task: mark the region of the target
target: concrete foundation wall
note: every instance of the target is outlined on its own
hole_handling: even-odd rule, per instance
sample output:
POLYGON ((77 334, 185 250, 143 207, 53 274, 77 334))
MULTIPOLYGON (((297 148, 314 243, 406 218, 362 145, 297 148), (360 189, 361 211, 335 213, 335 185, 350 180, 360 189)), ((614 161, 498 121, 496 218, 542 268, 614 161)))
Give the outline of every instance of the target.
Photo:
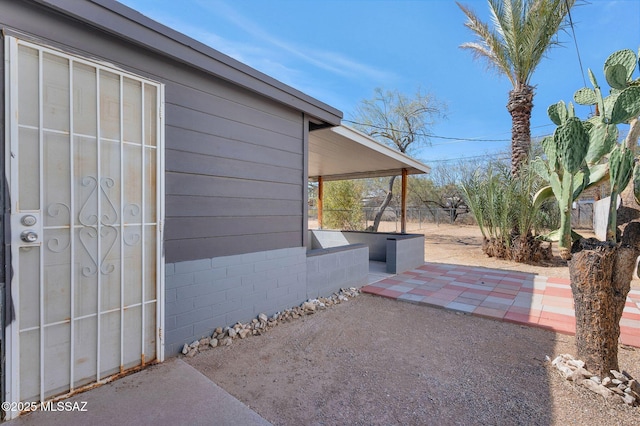
POLYGON ((170 356, 177 355, 185 344, 212 334, 216 327, 231 326, 238 322, 248 322, 262 313, 269 315, 296 306, 309 299, 328 295, 347 287, 359 287, 366 284, 368 272, 368 248, 363 245, 353 245, 336 249, 308 251, 303 247, 268 251, 167 264, 165 270, 165 355, 170 356))
POLYGON ((389 273, 399 273, 416 268, 424 264, 425 259, 424 242, 424 235, 411 235, 409 236, 400 236, 393 238, 388 238, 386 242, 387 244, 387 264, 386 271, 389 273))
POLYGON ((344 231, 344 234, 349 244, 363 244, 369 247, 369 260, 382 262, 386 262, 387 255, 386 242, 387 238, 393 234, 366 232, 344 231))
POLYGON ((308 241, 310 245, 309 249, 324 249, 345 246, 351 244, 361 244, 366 245, 369 249, 369 259, 375 261, 386 262, 386 241, 387 237, 394 234, 367 232, 328 230, 309 230, 310 235, 308 241))
POLYGON ((307 255, 307 298, 316 298, 322 296, 327 296, 343 288, 354 287, 360 287, 366 284, 369 268, 369 253, 367 245, 355 244, 331 249, 320 249, 309 251, 307 255))
POLYGON ((307 263, 306 248, 300 247, 238 255, 228 256, 167 264, 165 270, 165 352, 167 356, 177 355, 184 344, 211 334, 216 327, 222 327, 251 320, 261 313, 272 314, 302 303, 307 298, 307 263))
POLYGON ((349 245, 350 243, 341 231, 333 230, 309 230, 308 245, 309 250, 325 249, 349 245))
POLYGON ((167 356, 177 355, 184 344, 211 334, 216 327, 230 326, 238 322, 247 322, 263 313, 270 315, 300 304, 306 300, 330 295, 342 288, 359 287, 366 284, 369 270, 369 260, 376 260, 382 256, 387 263, 387 272, 398 273, 423 265, 424 259, 424 237, 420 235, 404 235, 329 231, 325 232, 312 232, 311 245, 334 244, 338 247, 308 249, 304 247, 291 248, 165 264, 165 352, 167 356), (374 246, 376 259, 372 259, 370 249, 374 246), (349 240, 369 242, 349 244, 349 240))
POLYGON ((343 246, 351 244, 365 244, 369 249, 369 260, 382 262, 386 262, 387 251, 386 246, 386 239, 399 234, 387 233, 364 232, 354 231, 324 230, 310 230, 310 236, 308 239, 310 245, 309 249, 323 249, 343 246))
POLYGON ((390 273, 400 273, 418 267, 424 263, 424 234, 405 234, 326 230, 310 230, 308 241, 310 245, 310 249, 331 248, 343 246, 350 244, 362 244, 367 246, 369 251, 369 260, 373 261, 386 262, 387 266, 386 271, 390 273))

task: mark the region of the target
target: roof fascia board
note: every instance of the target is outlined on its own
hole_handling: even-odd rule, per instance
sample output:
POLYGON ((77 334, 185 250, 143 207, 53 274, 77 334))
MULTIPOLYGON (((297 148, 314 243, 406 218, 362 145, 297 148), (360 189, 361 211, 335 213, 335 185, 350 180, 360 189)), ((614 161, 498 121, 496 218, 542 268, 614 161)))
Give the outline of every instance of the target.
POLYGON ((342 117, 342 112, 310 96, 248 66, 210 47, 155 21, 128 7, 113 0, 31 0, 34 2, 80 21, 135 44, 223 79, 301 111, 331 125, 339 125, 342 117))
MULTIPOLYGON (((335 181, 342 180, 361 179, 383 177, 400 176, 403 169, 391 169, 389 170, 382 170, 366 172, 359 172, 329 175, 322 175, 323 181, 335 181)), ((411 168, 406 168, 408 176, 409 175, 425 174, 422 170, 411 168)), ((319 176, 309 176, 309 180, 314 182, 318 180, 319 176)))

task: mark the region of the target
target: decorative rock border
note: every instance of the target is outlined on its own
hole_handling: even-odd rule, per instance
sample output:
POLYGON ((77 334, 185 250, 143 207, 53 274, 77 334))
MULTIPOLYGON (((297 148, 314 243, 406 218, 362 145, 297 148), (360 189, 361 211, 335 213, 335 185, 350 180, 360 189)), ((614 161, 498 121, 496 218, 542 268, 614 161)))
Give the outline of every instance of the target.
MULTIPOLYGON (((566 379, 574 382, 602 396, 608 401, 615 403, 625 403, 630 406, 636 406, 640 405, 640 384, 625 371, 619 372, 615 370, 610 370, 612 377, 607 376, 603 378, 593 374, 584 368, 586 364, 581 360, 577 360, 569 354, 562 354, 555 358, 551 363, 566 379)), ((550 361, 549 356, 546 361, 550 361)))
POLYGON ((187 357, 194 357, 197 353, 220 346, 228 346, 232 344, 235 339, 244 339, 253 335, 261 335, 279 324, 297 319, 306 315, 310 315, 356 297, 360 294, 360 290, 354 287, 347 289, 341 289, 340 292, 332 294, 330 297, 324 297, 316 299, 310 299, 299 306, 288 309, 283 312, 279 312, 270 317, 263 313, 260 314, 249 323, 244 324, 239 322, 232 327, 217 327, 211 336, 204 337, 189 344, 185 344, 182 350, 182 354, 187 357))

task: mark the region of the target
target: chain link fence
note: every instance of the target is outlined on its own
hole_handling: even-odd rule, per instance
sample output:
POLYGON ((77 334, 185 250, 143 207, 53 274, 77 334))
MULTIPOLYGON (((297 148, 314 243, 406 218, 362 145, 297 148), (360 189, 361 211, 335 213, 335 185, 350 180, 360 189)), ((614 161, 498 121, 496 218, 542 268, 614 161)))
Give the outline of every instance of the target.
MULTIPOLYGON (((462 209, 448 208, 407 208, 407 214, 406 219, 408 232, 422 230, 426 224, 461 224, 472 225, 476 223, 472 214, 462 209)), ((575 229, 593 229, 593 200, 575 202, 572 211, 572 224, 575 229)), ((384 212, 379 228, 380 232, 401 232, 401 226, 400 220, 401 216, 400 209, 389 207, 384 212)), ((363 230, 373 225, 377 209, 376 207, 367 207, 363 209, 364 219, 358 228, 363 230)), ((316 208, 310 208, 308 212, 309 216, 309 228, 314 229, 318 227, 316 208)), ((330 210, 325 209, 324 214, 330 214, 330 210)))
MULTIPOLYGON (((424 225, 429 224, 451 224, 455 223, 472 224, 476 223, 473 216, 461 209, 447 208, 407 208, 406 225, 407 223, 407 231, 415 231, 423 229, 424 225)), ((401 212, 399 208, 388 207, 383 214, 378 231, 384 232, 401 232, 401 212)), ((360 229, 366 229, 373 225, 376 213, 378 209, 375 207, 367 207, 363 209, 364 219, 360 225, 360 229)), ((311 207, 308 212, 309 228, 314 229, 318 227, 317 214, 317 209, 311 207)), ((331 214, 332 210, 323 210, 324 215, 331 214)))

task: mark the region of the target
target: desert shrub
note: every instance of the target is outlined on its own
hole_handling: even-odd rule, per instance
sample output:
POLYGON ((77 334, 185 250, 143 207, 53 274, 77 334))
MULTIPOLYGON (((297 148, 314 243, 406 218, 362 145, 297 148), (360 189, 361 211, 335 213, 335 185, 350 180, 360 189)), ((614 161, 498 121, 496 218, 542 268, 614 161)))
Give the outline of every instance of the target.
POLYGON ((512 260, 524 263, 537 263, 551 258, 551 250, 549 245, 544 244, 536 238, 536 233, 548 225, 550 216, 546 211, 553 206, 546 206, 544 210, 533 205, 533 196, 542 184, 537 177, 528 167, 524 166, 516 177, 512 176, 509 166, 501 162, 493 162, 482 168, 477 169, 463 180, 461 187, 467 203, 483 235, 483 250, 488 256, 512 260))
POLYGON ((363 209, 361 201, 363 197, 364 187, 362 181, 350 180, 343 180, 341 181, 333 181, 324 183, 323 204, 323 227, 329 229, 352 230, 364 230, 365 220, 363 209))

